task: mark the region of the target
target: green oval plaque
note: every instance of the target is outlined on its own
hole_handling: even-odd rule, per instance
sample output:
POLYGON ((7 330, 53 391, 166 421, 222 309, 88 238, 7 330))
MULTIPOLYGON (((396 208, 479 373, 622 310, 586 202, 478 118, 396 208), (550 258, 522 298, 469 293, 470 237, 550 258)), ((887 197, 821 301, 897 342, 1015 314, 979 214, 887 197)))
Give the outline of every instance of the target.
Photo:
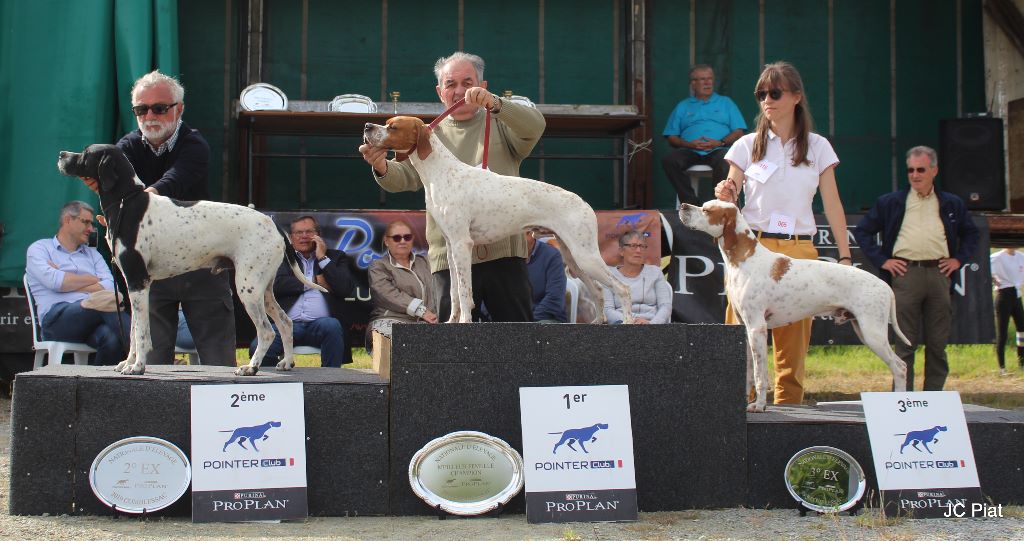
POLYGON ((864 494, 866 487, 865 475, 859 463, 849 454, 839 449, 826 446, 815 446, 800 451, 793 456, 786 465, 784 477, 787 488, 795 499, 809 509, 818 512, 842 512, 854 506, 864 494))
POLYGON ((524 482, 523 461, 518 452, 501 439, 479 432, 461 431, 451 433, 431 441, 414 455, 409 466, 409 481, 414 493, 430 505, 452 514, 470 516, 489 512, 506 503, 522 489, 524 482))

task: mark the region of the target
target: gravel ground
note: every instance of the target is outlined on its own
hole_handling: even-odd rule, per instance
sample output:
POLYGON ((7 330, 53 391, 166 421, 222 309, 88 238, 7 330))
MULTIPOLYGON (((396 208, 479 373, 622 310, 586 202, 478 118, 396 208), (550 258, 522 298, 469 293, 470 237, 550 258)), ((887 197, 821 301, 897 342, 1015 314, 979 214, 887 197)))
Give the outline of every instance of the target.
POLYGON ((977 519, 944 519, 884 521, 872 513, 856 516, 809 515, 801 518, 794 510, 727 509, 678 512, 642 513, 637 523, 593 524, 588 523, 529 525, 522 514, 494 518, 437 520, 431 517, 389 517, 311 518, 305 521, 276 524, 193 524, 185 518, 153 519, 114 518, 89 516, 12 516, 8 514, 10 430, 10 399, 1 399, 0 404, 0 540, 141 540, 196 539, 224 541, 251 540, 524 540, 547 541, 647 540, 654 541, 690 540, 713 541, 759 540, 828 541, 859 540, 905 541, 914 540, 961 540, 965 541, 1024 540, 1024 508, 1008 509, 1003 518, 977 519))

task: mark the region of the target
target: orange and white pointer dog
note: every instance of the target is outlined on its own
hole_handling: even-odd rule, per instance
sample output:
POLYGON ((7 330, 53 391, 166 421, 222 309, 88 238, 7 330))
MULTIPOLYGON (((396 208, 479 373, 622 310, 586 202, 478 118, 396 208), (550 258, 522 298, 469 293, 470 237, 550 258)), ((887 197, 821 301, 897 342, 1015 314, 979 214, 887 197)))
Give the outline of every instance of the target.
POLYGON ((859 339, 885 362, 892 372, 895 391, 906 391, 906 365, 894 352, 888 343, 888 328, 890 324, 898 337, 909 344, 897 325, 895 298, 890 286, 871 273, 854 267, 814 260, 795 259, 762 248, 735 205, 713 199, 700 207, 684 204, 679 208, 679 218, 685 226, 705 232, 714 237, 721 251, 726 270, 726 290, 732 309, 746 328, 748 343, 747 368, 747 391, 753 386, 756 391, 756 400, 748 405, 747 411, 761 412, 765 411, 768 380, 766 352, 767 330, 817 315, 832 315, 838 325, 850 320, 859 339))
POLYGON ((385 126, 367 123, 364 130, 364 140, 371 146, 407 153, 424 186, 426 209, 440 228, 447 244, 451 278, 451 322, 470 322, 473 303, 471 272, 471 253, 474 245, 492 243, 534 227, 543 227, 552 230, 558 239, 558 247, 568 268, 582 279, 592 299, 602 298, 595 281, 617 294, 622 303, 625 323, 632 322, 630 290, 613 276, 600 255, 596 216, 592 208, 577 195, 558 187, 534 180, 502 175, 465 164, 456 158, 419 118, 405 116, 389 118, 385 126))

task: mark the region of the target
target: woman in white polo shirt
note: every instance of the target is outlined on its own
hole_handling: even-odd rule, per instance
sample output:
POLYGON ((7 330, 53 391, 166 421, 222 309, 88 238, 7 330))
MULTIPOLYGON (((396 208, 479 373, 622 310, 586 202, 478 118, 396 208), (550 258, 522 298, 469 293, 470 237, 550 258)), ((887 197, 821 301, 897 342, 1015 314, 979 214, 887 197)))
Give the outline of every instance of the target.
MULTIPOLYGON (((729 177, 716 185, 715 194, 718 199, 736 202, 741 185, 745 200, 742 215, 758 236, 761 244, 770 250, 800 259, 816 259, 818 254, 813 244, 816 227, 812 207, 813 196, 820 192, 826 216, 839 249, 840 263, 852 264, 847 236, 845 215, 833 171, 840 161, 827 139, 811 132, 813 122, 801 77, 795 67, 785 61, 766 65, 756 84, 754 93, 762 110, 756 120, 756 131, 737 140, 725 156, 730 165, 729 177)), ((801 404, 803 397, 804 366, 811 333, 811 318, 772 330, 776 373, 774 397, 775 404, 801 404)), ((738 323, 731 310, 727 310, 726 323, 738 323)))

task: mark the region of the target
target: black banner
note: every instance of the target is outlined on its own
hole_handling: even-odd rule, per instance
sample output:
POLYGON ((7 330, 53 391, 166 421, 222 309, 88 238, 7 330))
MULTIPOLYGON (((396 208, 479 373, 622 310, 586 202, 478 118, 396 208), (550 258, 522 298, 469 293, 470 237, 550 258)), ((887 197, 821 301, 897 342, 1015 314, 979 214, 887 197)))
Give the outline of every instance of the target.
MULTIPOLYGON (((673 307, 673 321, 689 323, 723 323, 726 303, 724 288, 724 265, 720 252, 709 235, 682 226, 676 212, 665 211, 663 217, 667 228, 663 235, 663 253, 671 253, 672 258, 666 272, 675 292, 673 307)), ((993 306, 991 291, 991 278, 988 254, 989 238, 988 222, 975 216, 974 221, 980 232, 978 252, 971 261, 966 262, 953 277, 955 286, 953 295, 954 321, 949 343, 970 344, 991 344, 994 340, 993 306)), ((830 318, 814 318, 811 343, 815 345, 860 345, 851 325, 834 325, 830 318)), ((823 215, 816 215, 817 233, 813 239, 821 260, 835 262, 838 258, 838 251, 832 233, 823 215)), ((852 232, 861 215, 847 215, 848 237, 852 251, 853 265, 878 275, 877 270, 860 251, 852 232)))
POLYGON ((980 488, 976 487, 956 488, 910 489, 881 491, 884 514, 889 517, 930 518, 989 518, 990 508, 994 511, 997 506, 986 504, 980 488))
POLYGON ((624 521, 634 521, 638 519, 638 511, 635 489, 608 489, 602 490, 553 491, 549 492, 526 492, 528 523, 597 522, 624 521))
POLYGON ((235 490, 193 491, 193 522, 231 522, 277 520, 294 520, 307 518, 308 514, 307 487, 288 487, 235 490))

